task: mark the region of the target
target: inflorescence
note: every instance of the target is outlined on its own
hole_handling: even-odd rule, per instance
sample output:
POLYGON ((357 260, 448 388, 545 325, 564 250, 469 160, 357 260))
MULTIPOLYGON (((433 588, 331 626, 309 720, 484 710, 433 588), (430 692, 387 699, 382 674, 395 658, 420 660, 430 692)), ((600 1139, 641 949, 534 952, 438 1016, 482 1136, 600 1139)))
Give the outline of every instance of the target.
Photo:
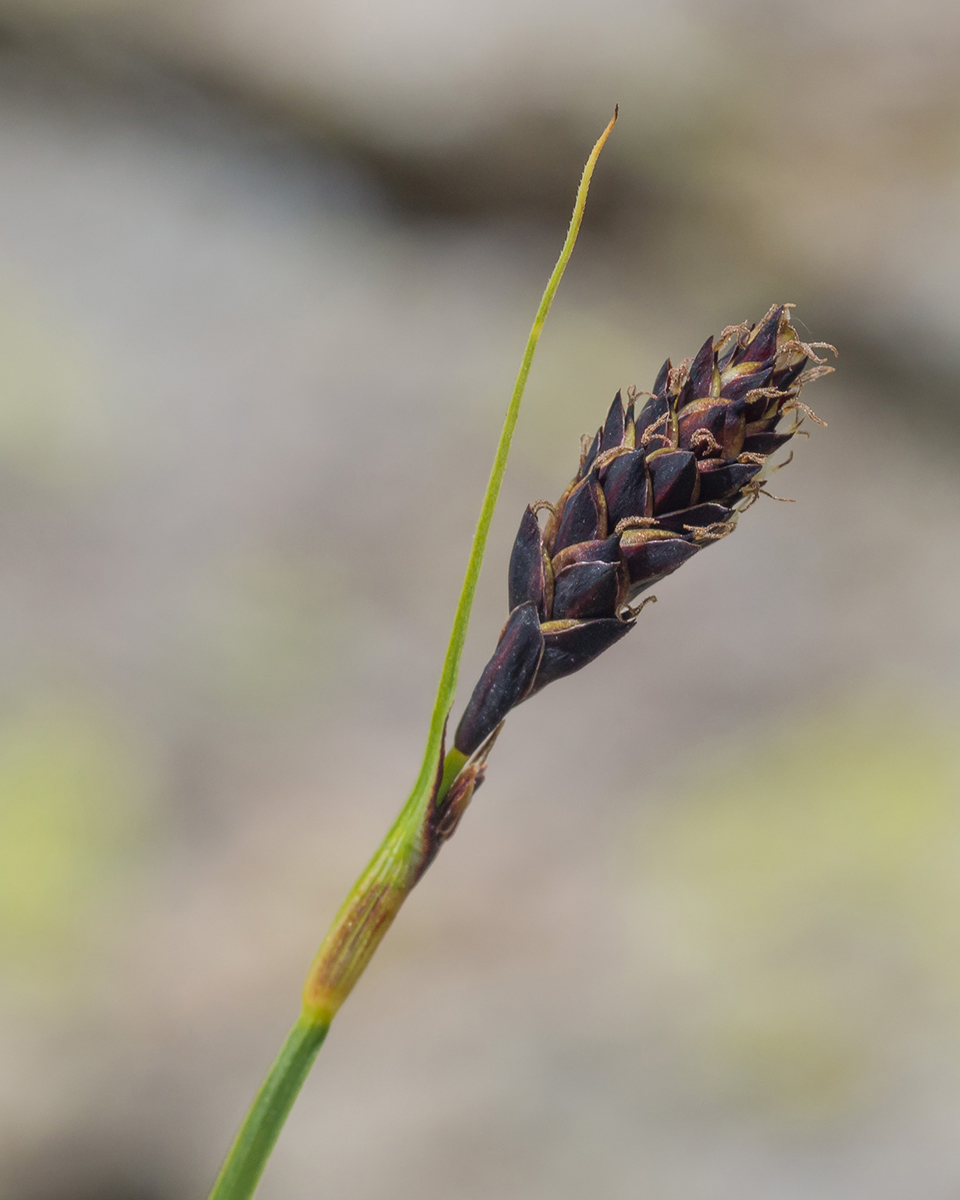
POLYGON ((818 420, 799 398, 803 384, 831 370, 815 352, 825 344, 803 344, 789 320, 789 306, 774 306, 758 325, 729 326, 717 339, 708 338, 696 356, 675 367, 666 360, 650 393, 617 393, 602 429, 583 447, 578 472, 555 506, 541 501, 525 510, 509 564, 509 617, 490 661, 482 673, 456 731, 454 745, 464 756, 474 755, 495 732, 511 708, 555 680, 579 670, 633 629, 640 607, 631 602, 707 546, 734 531, 739 514, 761 495, 769 458, 797 433, 805 415, 818 420), (542 527, 539 512, 549 513, 542 527))

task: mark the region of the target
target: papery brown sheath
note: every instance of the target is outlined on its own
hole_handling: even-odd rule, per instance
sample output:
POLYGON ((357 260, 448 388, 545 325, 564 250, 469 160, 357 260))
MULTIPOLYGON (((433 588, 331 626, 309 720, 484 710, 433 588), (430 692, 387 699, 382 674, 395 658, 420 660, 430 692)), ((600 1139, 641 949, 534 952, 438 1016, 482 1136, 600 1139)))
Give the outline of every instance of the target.
POLYGON ((797 432, 804 414, 813 415, 798 399, 803 383, 828 371, 812 346, 802 342, 789 320, 789 306, 773 306, 759 324, 727 327, 718 339, 708 338, 694 358, 674 367, 666 360, 645 403, 638 407, 636 392, 617 393, 603 426, 582 450, 579 470, 556 505, 529 506, 521 519, 508 570, 509 616, 493 656, 480 677, 455 733, 454 747, 467 758, 483 746, 513 707, 555 680, 579 670, 627 634, 636 623, 632 599, 680 567, 705 546, 733 532, 739 513, 758 496, 767 460, 797 432), (550 510, 543 528, 535 509, 550 510), (789 413, 792 419, 785 429, 780 424, 789 413))

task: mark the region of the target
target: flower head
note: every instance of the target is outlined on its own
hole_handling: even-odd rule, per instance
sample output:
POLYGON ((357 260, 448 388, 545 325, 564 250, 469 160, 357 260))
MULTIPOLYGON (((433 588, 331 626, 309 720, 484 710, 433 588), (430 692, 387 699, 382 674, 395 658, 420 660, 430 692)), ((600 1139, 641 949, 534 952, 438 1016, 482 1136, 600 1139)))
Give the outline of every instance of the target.
POLYGON ((803 383, 828 371, 812 346, 802 342, 789 320, 789 306, 774 306, 758 325, 729 326, 717 339, 708 338, 694 358, 674 367, 666 360, 644 405, 638 406, 639 393, 617 394, 601 429, 583 446, 579 470, 555 506, 542 502, 525 510, 511 556, 508 581, 510 614, 492 657, 473 692, 455 735, 455 747, 471 756, 491 736, 510 709, 551 682, 580 669, 628 633, 637 621, 631 601, 708 545, 733 531, 739 514, 760 494, 767 459, 795 435, 809 409, 798 400, 803 383), (537 515, 544 508, 550 514, 542 527, 537 515))

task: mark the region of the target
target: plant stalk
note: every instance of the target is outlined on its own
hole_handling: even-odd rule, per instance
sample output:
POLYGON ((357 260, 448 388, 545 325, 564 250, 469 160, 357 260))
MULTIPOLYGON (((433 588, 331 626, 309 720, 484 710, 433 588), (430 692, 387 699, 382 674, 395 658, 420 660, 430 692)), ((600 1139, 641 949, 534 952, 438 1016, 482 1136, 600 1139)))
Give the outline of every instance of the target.
MULTIPOLYGON (((310 969, 304 988, 302 1012, 260 1089, 223 1164, 208 1200, 250 1200, 274 1145, 335 1014, 362 973, 401 906, 436 851, 435 830, 430 828, 430 812, 444 801, 469 760, 453 747, 441 761, 447 720, 453 703, 461 658, 484 553, 530 368, 549 309, 576 243, 595 165, 618 116, 616 112, 593 148, 585 166, 562 250, 544 291, 524 351, 480 511, 437 692, 420 773, 409 796, 389 832, 342 905, 310 969)), ((462 805, 469 803, 472 781, 462 805)))
POLYGON ((260 1088, 225 1160, 210 1194, 210 1200, 233 1200, 237 1197, 252 1196, 277 1138, 330 1026, 301 1017, 292 1028, 260 1088))

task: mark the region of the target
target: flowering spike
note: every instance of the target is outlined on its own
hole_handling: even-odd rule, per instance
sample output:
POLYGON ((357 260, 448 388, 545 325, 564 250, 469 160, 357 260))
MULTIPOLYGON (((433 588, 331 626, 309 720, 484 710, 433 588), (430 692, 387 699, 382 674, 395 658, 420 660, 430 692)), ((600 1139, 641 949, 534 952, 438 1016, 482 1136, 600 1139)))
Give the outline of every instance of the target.
POLYGON ((776 431, 783 414, 793 411, 798 419, 807 409, 798 399, 811 349, 800 341, 784 306, 773 306, 757 326, 728 326, 717 340, 707 338, 687 370, 664 362, 650 398, 635 415, 632 398, 625 407, 619 391, 605 421, 582 458, 578 473, 560 499, 542 534, 531 509, 524 516, 510 563, 510 602, 514 607, 497 648, 470 701, 456 735, 455 746, 464 754, 473 754, 493 732, 513 704, 586 665, 633 629, 636 613, 626 606, 635 596, 674 571, 703 548, 734 530, 740 510, 757 492, 767 456, 783 446, 797 430, 799 419, 783 432, 776 431))

